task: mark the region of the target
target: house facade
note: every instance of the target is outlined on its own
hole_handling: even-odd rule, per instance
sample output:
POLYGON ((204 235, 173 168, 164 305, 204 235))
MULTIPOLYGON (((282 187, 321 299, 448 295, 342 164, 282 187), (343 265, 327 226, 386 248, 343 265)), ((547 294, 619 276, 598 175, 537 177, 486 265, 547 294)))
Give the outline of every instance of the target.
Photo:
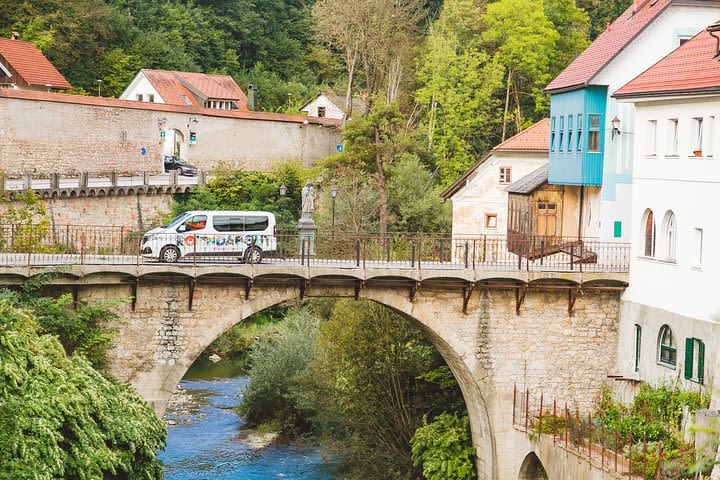
POLYGON ((616 92, 614 98, 622 108, 633 107, 636 136, 632 176, 631 245, 630 282, 623 298, 618 371, 624 377, 654 382, 665 380, 683 382, 688 389, 705 389, 712 394, 717 407, 717 377, 720 367, 720 302, 716 293, 720 271, 720 222, 713 209, 720 201, 720 65, 717 39, 712 35, 720 35, 720 25, 716 25, 713 32, 703 31, 616 92))
POLYGON ((70 84, 32 43, 19 40, 17 33, 13 33, 10 39, 0 38, 0 89, 26 90, 43 92, 65 90, 72 88, 70 84))
POLYGON ((308 116, 341 120, 349 113, 349 117, 360 115, 361 116, 366 113, 367 107, 365 103, 359 98, 354 98, 352 102, 352 112, 346 112, 345 105, 345 99, 334 93, 329 92, 325 92, 319 94, 313 99, 301 107, 300 111, 306 113, 308 116))
POLYGON ((720 16, 720 2, 713 0, 634 0, 633 4, 545 89, 551 98, 548 183, 552 185, 564 185, 567 191, 576 190, 580 205, 577 228, 579 236, 626 242, 630 240, 632 180, 633 164, 635 153, 634 107, 632 103, 619 103, 611 94, 692 37, 720 16))
POLYGON ((516 180, 525 176, 547 163, 549 130, 549 119, 544 119, 495 147, 440 195, 446 200, 451 200, 453 205, 453 237, 468 235, 506 235, 508 231, 508 193, 504 190, 516 180))

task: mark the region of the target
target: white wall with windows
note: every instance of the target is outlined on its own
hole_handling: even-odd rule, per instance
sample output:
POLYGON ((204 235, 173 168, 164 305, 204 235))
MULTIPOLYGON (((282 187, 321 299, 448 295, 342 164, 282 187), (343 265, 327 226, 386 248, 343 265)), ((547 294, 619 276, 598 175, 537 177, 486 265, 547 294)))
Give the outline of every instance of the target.
POLYGON ((140 72, 120 96, 119 98, 125 100, 139 101, 155 103, 166 103, 152 84, 142 72, 140 72))
POLYGON ((720 215, 720 152, 715 152, 715 144, 720 132, 716 118, 720 116, 720 95, 636 100, 635 123, 635 160, 633 168, 631 250, 629 286, 624 294, 620 336, 619 369, 624 373, 636 371, 640 378, 646 380, 670 379, 693 384, 709 384, 720 367, 718 356, 720 349, 720 248, 720 215), (642 329, 642 340, 638 359, 636 341, 636 325, 642 329), (671 331, 673 346, 665 345, 671 331), (677 352, 670 363, 670 348, 677 352))

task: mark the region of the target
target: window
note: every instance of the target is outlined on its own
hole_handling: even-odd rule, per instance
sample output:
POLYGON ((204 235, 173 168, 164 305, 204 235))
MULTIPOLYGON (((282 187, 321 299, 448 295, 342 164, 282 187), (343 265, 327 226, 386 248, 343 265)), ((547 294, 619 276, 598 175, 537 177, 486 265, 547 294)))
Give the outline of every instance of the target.
POLYGON ((139 101, 143 101, 143 95, 141 94, 136 94, 136 100, 139 101))
POLYGON ((201 230, 205 229, 207 220, 207 216, 203 215, 196 215, 191 217, 187 220, 181 225, 185 227, 185 231, 194 231, 201 230))
POLYGON ((512 183, 511 167, 500 167, 500 172, 499 183, 502 185, 508 185, 512 183))
POLYGON ((573 149, 573 126, 574 128, 573 120, 573 116, 569 114, 568 119, 568 142, 567 149, 570 153, 573 149))
POLYGON ((683 45, 691 39, 693 37, 681 37, 677 40, 679 40, 679 45, 677 46, 681 46, 683 45))
POLYGON ((323 107, 318 107, 318 117, 326 117, 326 107, 322 106, 323 107))
POLYGON ((673 262, 675 261, 676 249, 676 221, 674 213, 672 211, 668 211, 665 216, 663 223, 664 251, 665 260, 673 262))
POLYGON ((592 153, 600 153, 600 125, 601 115, 597 114, 592 114, 588 116, 590 120, 589 129, 589 138, 588 151, 592 153))
POLYGON ((192 104, 192 102, 186 95, 182 94, 181 93, 181 98, 186 105, 191 106, 192 104))
POLYGON ((693 228, 693 244, 694 248, 693 253, 694 257, 693 261, 692 266, 696 268, 701 268, 703 260, 703 229, 699 228, 693 228))
POLYGON ((702 156, 703 144, 703 120, 702 116, 697 118, 693 118, 693 135, 691 138, 693 147, 693 151, 692 153, 696 156, 702 156))
POLYGON ((496 229, 497 227, 497 214, 493 213, 486 213, 485 216, 485 227, 489 229, 496 229))
POLYGON ((222 216, 214 216, 213 221, 213 227, 216 231, 221 232, 240 232, 244 231, 243 218, 240 216, 230 216, 224 215, 222 216))
POLYGON ((582 132, 583 126, 582 122, 583 116, 582 114, 578 114, 577 119, 577 148, 576 146, 577 151, 581 151, 582 149, 582 132))
POLYGON ((559 136, 558 149, 561 153, 562 152, 564 147, 564 138, 565 122, 564 124, 565 117, 561 116, 559 120, 559 136))
POLYGON ((154 94, 147 94, 147 102, 152 102, 150 103, 154 102, 154 94))
POLYGON ((556 136, 555 123, 555 117, 551 117, 551 126, 550 128, 551 132, 550 145, 550 149, 551 151, 555 151, 555 140, 556 136))
POLYGON ((269 220, 267 216, 245 216, 245 231, 250 232, 259 232, 264 231, 268 228, 269 220))
POLYGON ((639 324, 635 324, 635 372, 639 372, 639 365, 641 350, 641 340, 642 328, 639 324))
POLYGON ((659 348, 658 353, 658 363, 673 367, 675 367, 677 360, 676 344, 673 332, 668 325, 663 325, 660 330, 658 341, 659 348))
POLYGON ((685 349, 685 364, 684 375, 685 379, 701 384, 703 384, 704 376, 704 342, 696 338, 686 338, 685 349))
POLYGON ((646 133, 646 155, 656 155, 657 151, 657 120, 650 120, 647 122, 646 133))
POLYGON ((546 236, 550 236, 555 235, 557 222, 557 203, 538 202, 537 207, 538 208, 537 215, 537 229, 536 231, 537 235, 546 236))
POLYGON ((714 157, 714 148, 716 139, 715 124, 715 116, 710 116, 707 121, 706 129, 708 133, 705 135, 706 139, 704 149, 705 149, 704 153, 706 157, 714 157))
POLYGON ((655 233, 656 235, 654 217, 652 210, 649 209, 645 211, 643 218, 643 229, 642 227, 643 235, 642 241, 643 247, 643 255, 646 257, 654 257, 655 251, 655 233))
POLYGON ((667 149, 667 155, 677 156, 678 152, 678 119, 668 119, 668 134, 667 138, 668 142, 667 149))

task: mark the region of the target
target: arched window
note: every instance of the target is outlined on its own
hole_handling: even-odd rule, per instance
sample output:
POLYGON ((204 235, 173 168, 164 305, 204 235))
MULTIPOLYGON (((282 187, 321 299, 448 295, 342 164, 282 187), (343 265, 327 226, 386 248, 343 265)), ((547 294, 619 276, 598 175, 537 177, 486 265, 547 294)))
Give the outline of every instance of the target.
POLYGON ((674 367, 677 361, 677 354, 675 337, 671 329, 668 325, 663 325, 660 330, 658 338, 658 361, 659 363, 674 367))
POLYGON ((673 213, 670 209, 666 214, 663 221, 663 232, 664 250, 665 260, 674 262, 676 258, 676 220, 674 212, 673 213))
POLYGON ((655 237, 656 233, 654 217, 652 210, 648 209, 644 212, 643 221, 643 254, 647 257, 654 257, 655 253, 655 237))

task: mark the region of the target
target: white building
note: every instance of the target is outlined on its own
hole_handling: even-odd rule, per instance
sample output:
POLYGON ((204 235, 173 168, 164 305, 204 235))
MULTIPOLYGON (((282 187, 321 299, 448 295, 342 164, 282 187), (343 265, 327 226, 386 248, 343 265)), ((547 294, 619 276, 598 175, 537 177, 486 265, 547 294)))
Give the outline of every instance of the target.
POLYGON ((720 248, 720 218, 716 210, 720 197, 720 69, 716 39, 705 30, 616 92, 615 96, 625 110, 634 105, 634 161, 632 177, 630 285, 623 297, 618 364, 621 376, 654 382, 678 380, 688 388, 707 388, 717 406, 720 341, 720 248))
MULTIPOLYGON (((345 105, 345 98, 334 93, 326 92, 320 94, 300 108, 300 112, 305 112, 308 116, 319 117, 323 117, 341 120, 346 116, 345 105)), ((358 115, 362 116, 366 113, 367 107, 363 101, 355 97, 352 102, 352 112, 350 112, 350 118, 354 115, 358 115)))
POLYGON ((176 105, 228 110, 247 110, 247 98, 235 81, 229 75, 213 75, 200 73, 142 69, 119 97, 119 99, 176 105))
POLYGON ((633 103, 618 103, 613 96, 614 92, 720 17, 720 2, 712 0, 634 0, 628 9, 614 22, 569 66, 545 89, 551 96, 551 138, 549 168, 549 184, 580 190, 579 198, 583 198, 582 213, 577 229, 582 236, 625 242, 630 240, 629 227, 632 221, 629 206, 631 202, 635 130, 633 103))
POLYGON ((453 201, 453 236, 488 234, 507 235, 508 194, 505 189, 514 182, 546 164, 548 160, 549 120, 544 119, 495 147, 441 194, 444 199, 453 201))

